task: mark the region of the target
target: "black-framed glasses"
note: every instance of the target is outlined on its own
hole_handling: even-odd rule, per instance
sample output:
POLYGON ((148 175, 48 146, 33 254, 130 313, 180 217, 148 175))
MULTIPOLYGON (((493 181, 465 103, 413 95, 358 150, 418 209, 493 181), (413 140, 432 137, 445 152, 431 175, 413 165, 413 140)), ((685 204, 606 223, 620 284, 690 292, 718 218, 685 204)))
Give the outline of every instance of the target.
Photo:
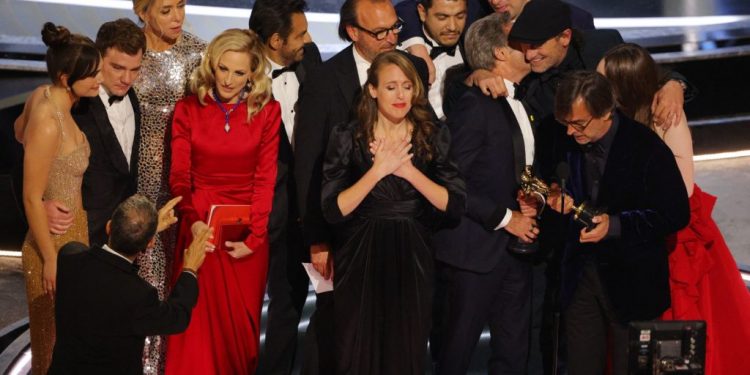
POLYGON ((364 28, 354 23, 353 26, 365 32, 374 38, 379 41, 383 40, 387 37, 389 33, 393 33, 394 35, 398 35, 401 31, 404 25, 404 21, 402 19, 398 18, 397 22, 392 26, 390 28, 373 31, 364 28))
POLYGON ((574 121, 566 121, 558 119, 557 121, 563 126, 566 127, 570 126, 574 129, 579 132, 582 132, 587 128, 594 118, 594 116, 592 116, 589 120, 582 123, 582 120, 574 121))

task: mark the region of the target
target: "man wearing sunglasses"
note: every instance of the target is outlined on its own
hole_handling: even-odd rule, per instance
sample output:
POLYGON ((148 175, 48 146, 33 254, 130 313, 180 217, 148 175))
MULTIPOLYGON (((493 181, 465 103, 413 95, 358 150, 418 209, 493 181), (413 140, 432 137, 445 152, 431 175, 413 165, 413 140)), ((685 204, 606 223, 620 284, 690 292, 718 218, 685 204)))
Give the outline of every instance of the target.
MULTIPOLYGON (((304 243, 309 247, 313 266, 324 278, 329 279, 333 276, 333 258, 330 252, 331 230, 322 215, 321 204, 322 163, 330 131, 335 125, 348 122, 362 90, 371 63, 379 53, 395 50, 403 23, 398 17, 390 0, 345 0, 340 11, 339 37, 351 44, 309 73, 298 103, 299 109, 293 134, 295 162, 294 170, 304 243)), ((305 362, 306 373, 333 374, 333 350, 332 293, 325 293, 317 296, 316 309, 307 332, 305 362)), ((412 61, 425 87, 428 81, 427 67, 422 59, 405 54, 412 61)))

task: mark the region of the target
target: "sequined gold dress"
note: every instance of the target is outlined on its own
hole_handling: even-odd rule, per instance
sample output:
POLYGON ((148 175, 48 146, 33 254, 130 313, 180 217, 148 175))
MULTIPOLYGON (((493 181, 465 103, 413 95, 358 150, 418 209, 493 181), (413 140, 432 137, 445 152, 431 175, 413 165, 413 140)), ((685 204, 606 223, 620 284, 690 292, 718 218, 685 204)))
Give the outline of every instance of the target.
MULTIPOLYGON (((141 108, 141 139, 138 170, 138 192, 147 196, 160 207, 166 203, 170 197, 168 185, 169 173, 170 151, 168 147, 170 138, 168 132, 171 128, 174 107, 177 101, 184 97, 188 90, 188 81, 193 70, 198 66, 206 46, 205 42, 184 30, 177 43, 167 50, 159 52, 148 49, 143 57, 140 75, 134 86, 141 108)), ((167 294, 169 275, 176 233, 173 227, 157 236, 155 245, 140 255, 137 261, 140 276, 158 289, 159 297, 163 300, 167 294)), ((147 337, 144 352, 144 375, 163 373, 165 345, 164 337, 147 337)))
MULTIPOLYGON (((43 260, 40 250, 30 230, 22 246, 22 261, 25 278, 29 313, 30 332, 32 355, 32 374, 46 374, 50 363, 55 339, 55 329, 54 300, 44 293, 42 282, 43 260)), ((82 206, 81 189, 83 175, 88 165, 90 150, 88 143, 84 135, 84 141, 71 152, 61 155, 59 151, 51 166, 45 191, 43 196, 44 200, 53 200, 61 202, 71 209, 74 216, 74 221, 71 227, 62 235, 52 235, 55 249, 59 250, 65 243, 76 241, 88 244, 88 230, 86 213, 82 206)), ((62 123, 62 115, 58 110, 56 114, 61 133, 60 144, 67 137, 73 136, 63 132, 62 123)), ((49 95, 47 90, 45 97, 49 95)))

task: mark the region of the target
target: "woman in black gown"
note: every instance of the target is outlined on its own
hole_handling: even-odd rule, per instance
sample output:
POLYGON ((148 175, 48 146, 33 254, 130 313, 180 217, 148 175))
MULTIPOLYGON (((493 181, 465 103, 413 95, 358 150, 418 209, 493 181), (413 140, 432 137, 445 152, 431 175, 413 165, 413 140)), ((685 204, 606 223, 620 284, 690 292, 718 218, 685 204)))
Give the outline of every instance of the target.
POLYGON ((335 127, 331 133, 323 169, 322 209, 328 221, 336 227, 334 247, 334 297, 337 374, 424 374, 426 347, 431 321, 431 308, 433 289, 433 253, 429 238, 432 230, 460 217, 465 207, 465 186, 454 164, 448 158, 450 137, 447 128, 433 123, 424 89, 413 66, 401 53, 387 52, 378 56, 372 63, 357 111, 357 120, 335 127))

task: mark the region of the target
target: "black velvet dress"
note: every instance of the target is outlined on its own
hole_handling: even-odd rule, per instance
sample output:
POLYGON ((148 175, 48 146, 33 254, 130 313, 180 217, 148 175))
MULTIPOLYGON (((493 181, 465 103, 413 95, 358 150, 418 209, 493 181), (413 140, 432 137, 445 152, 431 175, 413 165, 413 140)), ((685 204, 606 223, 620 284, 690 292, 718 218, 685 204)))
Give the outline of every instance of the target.
POLYGON ((354 138, 359 122, 336 126, 331 133, 323 168, 322 205, 327 220, 335 226, 334 255, 334 315, 337 369, 337 374, 424 374, 427 341, 431 324, 431 308, 433 289, 433 251, 430 238, 431 232, 439 226, 449 225, 463 214, 465 205, 465 185, 455 165, 448 157, 450 138, 448 129, 442 125, 436 130, 430 143, 434 147, 433 158, 427 163, 414 159, 414 165, 433 181, 447 189, 449 193, 447 212, 439 212, 407 180, 391 175, 381 179, 356 210, 343 217, 337 203, 338 194, 352 185, 363 176, 372 165, 372 157, 366 140, 354 138))

